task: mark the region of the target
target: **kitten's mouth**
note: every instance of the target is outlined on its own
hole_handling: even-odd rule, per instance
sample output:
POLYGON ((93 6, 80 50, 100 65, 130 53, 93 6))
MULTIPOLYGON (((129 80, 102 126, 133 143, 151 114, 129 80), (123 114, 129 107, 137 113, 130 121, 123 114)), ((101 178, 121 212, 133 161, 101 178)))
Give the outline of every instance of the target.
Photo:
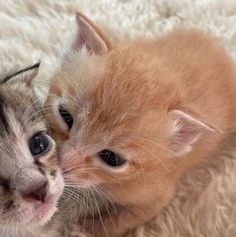
POLYGON ((64 183, 61 175, 59 175, 57 179, 57 182, 52 183, 50 188, 47 192, 45 196, 42 200, 37 200, 31 197, 26 197, 22 199, 23 202, 19 211, 19 215, 18 216, 19 220, 22 224, 31 225, 35 225, 39 226, 43 225, 49 221, 55 213, 57 210, 57 203, 63 191, 64 183))
POLYGON ((49 221, 57 209, 56 205, 59 197, 59 195, 47 195, 44 202, 38 201, 36 201, 32 199, 27 199, 26 198, 25 203, 31 210, 31 217, 28 222, 29 222, 32 224, 38 225, 42 225, 49 221))

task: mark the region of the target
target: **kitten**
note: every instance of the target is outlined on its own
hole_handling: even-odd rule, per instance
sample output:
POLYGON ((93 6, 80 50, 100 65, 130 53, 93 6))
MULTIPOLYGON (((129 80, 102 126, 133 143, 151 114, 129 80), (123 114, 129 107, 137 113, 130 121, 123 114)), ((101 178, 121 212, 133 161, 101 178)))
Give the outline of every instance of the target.
POLYGON ((53 221, 49 224, 47 223, 52 217, 57 209, 57 202, 63 190, 63 181, 62 176, 57 164, 57 157, 55 147, 55 143, 49 135, 48 127, 42 109, 39 104, 34 95, 31 83, 37 72, 38 64, 4 77, 1 81, 0 86, 0 152, 1 150, 0 162, 0 236, 6 237, 58 237, 58 228, 53 221), (35 69, 32 72, 22 77, 22 73, 31 69, 35 69), (14 78, 19 74, 21 74, 20 78, 14 78))
MULTIPOLYGON (((111 209, 102 204, 101 200, 94 206, 90 208, 90 213, 85 224, 86 229, 96 236, 118 236, 156 216, 171 199, 174 194, 176 184, 184 173, 191 168, 204 162, 218 149, 221 143, 234 128, 236 92, 235 82, 236 78, 235 65, 217 40, 202 32, 195 29, 177 29, 157 39, 141 39, 118 45, 112 45, 100 29, 85 16, 78 12, 77 21, 79 29, 70 51, 66 53, 61 67, 53 77, 46 105, 49 110, 48 115, 53 134, 60 146, 61 167, 64 171, 65 180, 67 184, 79 189, 80 199, 87 190, 91 193, 89 199, 94 199, 95 192, 111 204, 111 209), (96 213, 96 205, 100 206, 96 213)), ((73 208, 71 215, 79 216, 80 208, 73 208)))

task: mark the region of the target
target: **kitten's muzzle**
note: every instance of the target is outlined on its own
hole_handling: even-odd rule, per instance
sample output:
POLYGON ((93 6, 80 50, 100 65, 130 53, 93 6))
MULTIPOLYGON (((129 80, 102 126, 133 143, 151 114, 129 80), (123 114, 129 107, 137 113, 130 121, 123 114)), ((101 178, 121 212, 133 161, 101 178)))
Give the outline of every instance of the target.
POLYGON ((20 191, 21 196, 26 200, 38 201, 45 202, 45 199, 47 195, 48 189, 48 184, 47 180, 43 180, 35 184, 31 185, 31 186, 26 188, 23 192, 20 191))
POLYGON ((26 201, 31 201, 29 202, 38 201, 44 203, 46 197, 49 192, 49 185, 47 176, 36 169, 31 168, 33 169, 27 168, 29 169, 25 169, 23 173, 19 174, 10 182, 11 184, 10 188, 13 192, 15 191, 19 195, 26 201))

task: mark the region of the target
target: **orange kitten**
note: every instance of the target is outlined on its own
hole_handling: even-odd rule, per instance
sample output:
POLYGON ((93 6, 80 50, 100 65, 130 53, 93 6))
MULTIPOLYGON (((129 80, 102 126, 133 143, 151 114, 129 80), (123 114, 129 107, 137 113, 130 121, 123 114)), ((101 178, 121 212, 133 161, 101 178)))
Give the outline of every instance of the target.
POLYGON ((109 210, 110 214, 101 208, 102 218, 101 223, 99 216, 93 221, 88 221, 86 225, 89 231, 96 236, 118 236, 135 227, 153 218, 170 200, 174 195, 176 183, 185 171, 207 160, 210 155, 215 152, 224 138, 233 130, 232 126, 235 120, 235 81, 236 76, 233 62, 218 42, 203 32, 196 30, 176 30, 155 40, 140 39, 130 43, 114 46, 110 42, 104 35, 87 17, 78 12, 77 19, 79 29, 71 50, 67 53, 60 69, 54 77, 47 102, 47 106, 51 109, 49 113, 50 121, 55 137, 61 142, 60 151, 66 182, 83 190, 96 190, 116 207, 109 210))

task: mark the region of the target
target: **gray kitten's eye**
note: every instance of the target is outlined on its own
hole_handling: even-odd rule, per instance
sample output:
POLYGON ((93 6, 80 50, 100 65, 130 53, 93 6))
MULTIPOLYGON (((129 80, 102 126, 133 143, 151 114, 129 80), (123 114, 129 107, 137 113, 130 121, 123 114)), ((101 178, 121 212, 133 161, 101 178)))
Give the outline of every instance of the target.
POLYGON ((122 158, 118 155, 112 151, 108 150, 103 150, 98 153, 98 154, 101 160, 107 164, 108 165, 112 167, 117 167, 122 165, 127 161, 123 158, 122 158))
POLYGON ((46 154, 50 150, 52 146, 52 141, 48 134, 42 133, 37 133, 30 138, 29 143, 29 149, 31 153, 33 156, 37 156, 46 154))
POLYGON ((70 131, 73 125, 74 120, 73 119, 72 115, 67 111, 69 110, 66 110, 61 104, 59 107, 59 113, 63 120, 66 124, 68 127, 70 131))

